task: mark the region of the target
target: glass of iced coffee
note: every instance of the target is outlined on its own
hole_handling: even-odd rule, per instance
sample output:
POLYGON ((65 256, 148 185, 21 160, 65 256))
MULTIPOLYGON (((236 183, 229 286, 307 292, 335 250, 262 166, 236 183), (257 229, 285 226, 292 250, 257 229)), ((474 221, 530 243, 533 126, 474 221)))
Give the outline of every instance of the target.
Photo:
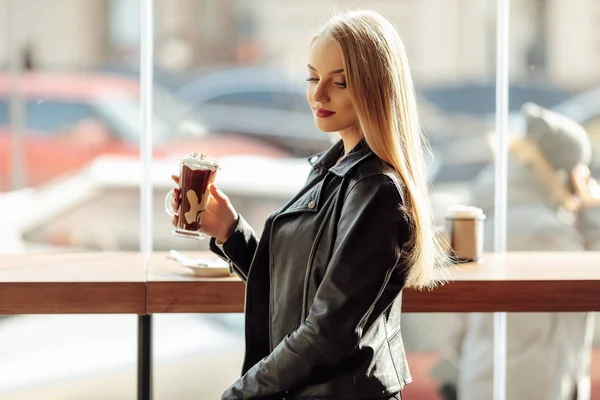
POLYGON ((175 235, 190 238, 203 239, 204 235, 199 232, 202 224, 202 218, 210 197, 209 185, 214 182, 219 166, 217 162, 206 155, 202 153, 192 153, 183 157, 180 162, 180 171, 179 188, 181 195, 179 210, 172 210, 171 204, 173 197, 173 191, 169 191, 165 199, 165 206, 167 213, 171 216, 178 216, 178 224, 172 233, 175 235))

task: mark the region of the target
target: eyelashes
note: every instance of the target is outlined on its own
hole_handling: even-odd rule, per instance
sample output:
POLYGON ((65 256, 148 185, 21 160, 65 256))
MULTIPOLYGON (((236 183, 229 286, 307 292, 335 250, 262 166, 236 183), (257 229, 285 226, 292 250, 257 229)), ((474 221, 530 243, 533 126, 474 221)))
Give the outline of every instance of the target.
MULTIPOLYGON (((344 82, 336 82, 334 81, 333 83, 340 88, 347 88, 347 84, 344 82)), ((317 78, 307 77, 306 80, 308 82, 317 82, 320 80, 317 78)))

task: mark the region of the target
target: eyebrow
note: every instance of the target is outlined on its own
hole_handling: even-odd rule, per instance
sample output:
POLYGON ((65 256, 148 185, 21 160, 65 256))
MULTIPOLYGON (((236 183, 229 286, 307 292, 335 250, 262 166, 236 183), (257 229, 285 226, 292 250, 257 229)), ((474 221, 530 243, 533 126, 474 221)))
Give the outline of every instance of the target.
MULTIPOLYGON (((330 71, 329 74, 330 75, 338 73, 343 73, 344 71, 343 67, 342 69, 338 69, 330 71)), ((307 64, 307 67, 313 71, 316 72, 318 72, 311 64, 307 64)))

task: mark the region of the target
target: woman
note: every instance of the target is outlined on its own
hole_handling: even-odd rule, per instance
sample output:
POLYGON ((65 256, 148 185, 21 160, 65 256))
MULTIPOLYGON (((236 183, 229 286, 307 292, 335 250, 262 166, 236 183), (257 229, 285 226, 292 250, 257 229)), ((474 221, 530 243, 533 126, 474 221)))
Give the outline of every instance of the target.
POLYGON ((310 158, 312 170, 304 187, 285 205, 267 218, 262 237, 259 241, 242 216, 236 212, 226 196, 212 185, 212 197, 203 220, 202 231, 211 236, 211 250, 227 261, 246 284, 246 351, 242 376, 223 395, 222 399, 400 399, 402 388, 411 381, 400 333, 400 294, 404 287, 422 288, 434 285, 434 266, 443 266, 448 262, 436 238, 428 199, 426 175, 415 97, 404 46, 393 26, 377 13, 362 11, 335 16, 310 42, 306 99, 313 110, 317 127, 324 132, 338 132, 342 139, 325 152, 310 158))
MULTIPOLYGON (((585 128, 568 118, 528 102, 523 108, 526 130, 512 140, 509 147, 507 180, 509 189, 507 193, 507 249, 511 251, 600 251, 600 195, 597 182, 590 176, 588 166, 593 152, 585 128)), ((517 400, 589 400, 591 396, 590 370, 594 329, 594 314, 585 312, 530 312, 507 314, 506 355, 507 359, 506 382, 506 398, 517 400)), ((459 314, 453 326, 446 326, 442 361, 434 370, 434 376, 446 386, 444 392, 455 386, 456 395, 447 397, 462 400, 492 399, 493 395, 493 371, 494 323, 492 313, 459 314)), ((471 190, 471 202, 483 209, 487 216, 484 236, 486 249, 491 249, 494 229, 494 167, 490 164, 473 182, 471 190)))

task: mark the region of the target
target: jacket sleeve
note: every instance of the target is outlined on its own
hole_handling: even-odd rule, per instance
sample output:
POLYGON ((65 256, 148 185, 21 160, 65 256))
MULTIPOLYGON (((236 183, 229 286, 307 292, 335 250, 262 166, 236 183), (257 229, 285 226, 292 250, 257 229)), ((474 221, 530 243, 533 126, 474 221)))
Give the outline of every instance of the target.
POLYGON ((214 237, 210 241, 210 250, 229 264, 231 269, 245 282, 246 282, 251 263, 255 254, 258 242, 257 238, 253 230, 240 213, 237 226, 229 238, 222 245, 218 246, 214 237))
POLYGON ((349 191, 341 211, 333 251, 325 274, 316 294, 306 320, 291 334, 286 337, 270 354, 255 365, 223 394, 222 400, 267 398, 275 395, 279 397, 292 390, 310 382, 311 378, 334 368, 354 351, 362 337, 364 328, 374 309, 382 310, 392 303, 404 285, 404 276, 401 284, 388 285, 391 275, 397 273, 403 248, 409 237, 409 226, 398 188, 389 176, 377 175, 359 180, 349 191))

